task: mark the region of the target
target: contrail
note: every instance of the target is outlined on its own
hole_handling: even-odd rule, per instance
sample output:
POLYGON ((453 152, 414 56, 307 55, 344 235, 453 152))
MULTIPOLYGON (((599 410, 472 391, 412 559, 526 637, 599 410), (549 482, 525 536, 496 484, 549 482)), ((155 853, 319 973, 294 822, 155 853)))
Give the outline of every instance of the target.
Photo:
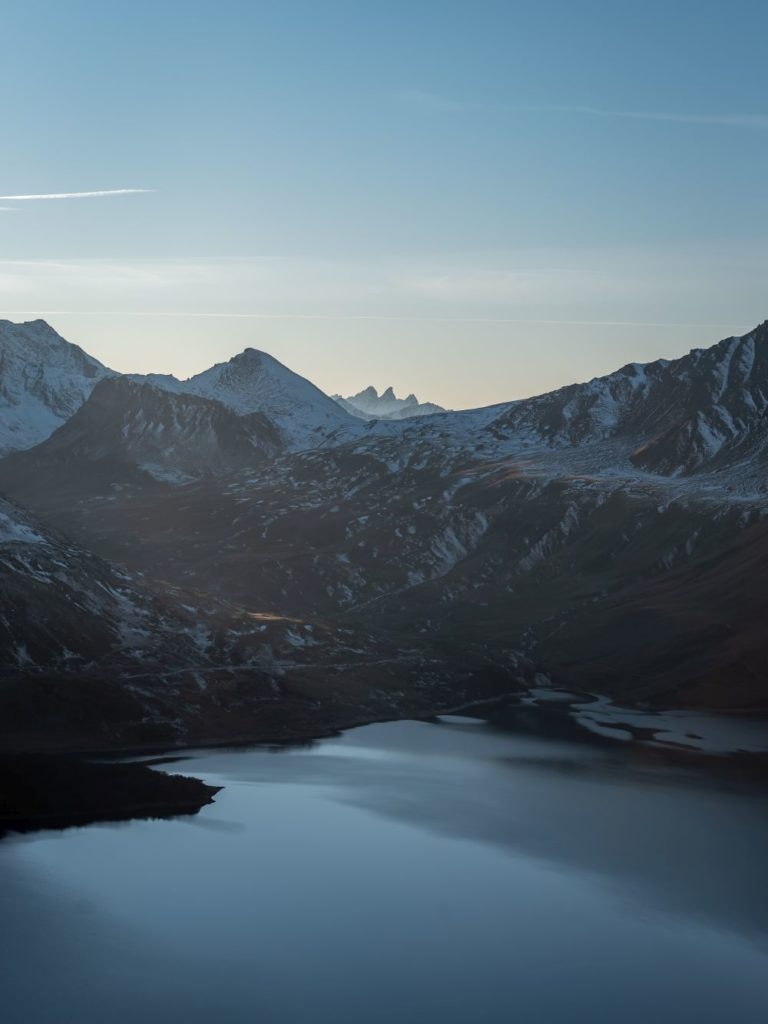
POLYGON ((758 113, 692 113, 656 110, 624 110, 569 104, 523 104, 467 101, 419 90, 402 90, 397 95, 399 99, 427 110, 446 113, 469 113, 483 111, 502 113, 561 113, 606 118, 617 118, 678 123, 682 124, 724 126, 760 129, 768 129, 768 114, 758 113))
POLYGON ((119 189, 59 193, 11 195, 0 195, 0 201, 54 200, 99 197, 134 194, 149 193, 157 191, 154 189, 133 188, 119 189))

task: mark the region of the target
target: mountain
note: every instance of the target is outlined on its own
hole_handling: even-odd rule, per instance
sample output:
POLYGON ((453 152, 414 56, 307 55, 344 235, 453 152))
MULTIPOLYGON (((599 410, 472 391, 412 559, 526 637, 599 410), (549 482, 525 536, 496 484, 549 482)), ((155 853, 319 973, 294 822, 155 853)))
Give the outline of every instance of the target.
POLYGON ((351 414, 365 420, 378 419, 386 419, 397 420, 411 417, 431 415, 447 411, 440 406, 433 403, 420 403, 414 394, 410 394, 404 399, 397 398, 392 387, 387 388, 380 396, 374 387, 370 386, 356 394, 345 398, 340 395, 332 396, 334 401, 351 414))
POLYGON ((710 470, 734 469, 738 464, 755 468, 765 462, 768 435, 768 320, 746 336, 729 338, 708 349, 697 349, 675 361, 660 360, 647 365, 631 364, 610 375, 585 384, 573 385, 534 399, 517 402, 493 422, 492 429, 500 435, 527 437, 554 447, 583 446, 612 440, 617 456, 646 471, 667 476, 684 476, 710 470))
POLYGON ((80 487, 89 479, 100 485, 134 482, 147 475, 153 479, 174 483, 251 467, 283 450, 281 432, 261 413, 238 415, 220 402, 192 395, 172 392, 127 378, 112 378, 99 381, 88 399, 68 421, 28 454, 28 460, 12 456, 7 467, 18 465, 63 489, 75 476, 80 487))
MULTIPOLYGON (((379 718, 426 714, 484 693, 491 697, 499 685, 493 678, 445 688, 433 674, 423 648, 393 652, 392 645, 368 629, 332 627, 322 621, 276 615, 262 606, 245 608, 217 597, 120 567, 102 559, 10 501, 0 500, 0 750, 103 749, 222 741, 297 739, 379 718)), ((191 524, 171 533, 182 544, 191 524)))
POLYGON ((112 375, 111 371, 77 346, 65 341, 43 319, 20 324, 2 320, 0 324, 0 455, 16 450, 29 448, 43 440, 77 411, 98 381, 112 375))
MULTIPOLYGON (((627 366, 612 374, 545 395, 488 408, 315 433, 315 447, 301 449, 258 435, 259 458, 240 464, 248 398, 239 415, 220 401, 134 382, 104 381, 78 414, 43 445, 0 460, 0 487, 100 559, 119 565, 155 599, 217 618, 215 666, 204 671, 207 701, 186 691, 180 735, 217 737, 307 734, 346 723, 444 708, 538 683, 673 707, 768 708, 764 623, 768 608, 768 490, 766 483, 768 329, 764 323, 748 334, 671 361, 627 366), (183 465, 175 485, 131 486, 122 462, 151 481, 142 466, 165 455, 164 475, 183 465), (84 467, 90 458, 112 468, 112 475, 90 475, 84 467), (209 459, 195 432, 217 439, 209 459), (262 681, 250 689, 249 665, 262 681), (153 433, 161 421, 171 434, 153 433)), ((241 355, 218 394, 243 381, 241 355)), ((146 676, 178 671, 153 664, 146 676)), ((60 677, 78 679, 78 667, 60 677)))
MULTIPOLYGON (((44 320, 20 324, 0 320, 0 456, 16 451, 29 449, 45 440, 77 412, 100 380, 119 378, 150 385, 166 393, 212 400, 243 421, 239 429, 243 434, 262 433, 256 447, 297 450, 348 440, 364 431, 358 416, 350 414, 306 379, 293 372, 268 354, 250 348, 229 360, 184 381, 169 375, 153 374, 120 376, 58 335, 44 320), (259 422, 267 432, 270 425, 278 433, 267 442, 266 433, 259 430, 259 422)), ((162 467, 167 460, 174 474, 174 456, 169 453, 168 459, 146 459, 162 467)), ((229 434, 237 433, 230 416, 229 434)), ((232 468, 231 462, 224 458, 223 466, 232 468)), ((148 431, 144 439, 151 448, 148 431)), ((182 476, 186 470, 177 466, 182 476)))
POLYGON ((310 382, 292 371, 268 354, 249 348, 225 363, 220 363, 197 375, 182 381, 171 376, 155 375, 139 378, 166 390, 217 400, 240 416, 261 413, 280 429, 286 446, 294 450, 314 447, 352 437, 359 429, 358 421, 310 382))

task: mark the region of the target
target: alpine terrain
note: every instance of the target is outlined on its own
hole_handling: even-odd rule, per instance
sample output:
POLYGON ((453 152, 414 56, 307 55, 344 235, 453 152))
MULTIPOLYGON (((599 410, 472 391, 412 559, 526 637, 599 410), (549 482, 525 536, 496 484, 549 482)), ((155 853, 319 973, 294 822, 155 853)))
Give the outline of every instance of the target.
POLYGON ((0 558, 3 742, 82 747, 313 735, 351 723, 437 711, 529 688, 554 686, 659 706, 741 710, 768 707, 764 623, 768 605, 768 323, 675 360, 625 366, 610 375, 533 398, 470 411, 384 417, 383 394, 353 413, 269 356, 251 349, 186 381, 112 374, 40 322, 2 325, 0 394, 17 398, 0 468, 0 558))

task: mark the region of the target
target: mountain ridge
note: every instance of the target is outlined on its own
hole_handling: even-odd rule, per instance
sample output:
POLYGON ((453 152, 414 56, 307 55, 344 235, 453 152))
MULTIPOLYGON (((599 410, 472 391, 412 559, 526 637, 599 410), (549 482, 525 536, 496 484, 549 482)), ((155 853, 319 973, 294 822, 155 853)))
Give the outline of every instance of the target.
POLYGON ((358 428, 357 422, 310 381, 291 370, 267 353, 249 347, 231 358, 185 380, 166 375, 132 375, 132 379, 145 381, 177 393, 186 393, 217 400, 241 416, 259 412, 267 416, 282 431, 287 446, 294 449, 318 445, 341 436, 351 436, 358 428))
POLYGON ((544 395, 516 402, 491 425, 495 431, 530 433, 554 447, 615 439, 635 439, 630 460, 636 467, 665 476, 688 475, 710 466, 750 457, 764 459, 766 438, 760 434, 768 407, 768 322, 764 322, 746 335, 729 337, 707 349, 696 349, 675 360, 658 360, 648 364, 629 364, 611 374, 580 384, 570 385, 544 395), (753 444, 744 448, 741 443, 751 438, 753 444))
MULTIPOLYGON (((282 736, 300 721, 308 732, 336 723, 390 717, 523 688, 532 680, 630 700, 725 709, 768 707, 765 647, 761 625, 768 606, 763 580, 768 548, 768 489, 766 482, 768 324, 674 360, 628 365, 606 376, 530 399, 390 423, 357 421, 349 432, 317 432, 311 448, 287 442, 284 431, 267 417, 259 422, 278 443, 256 460, 223 454, 249 420, 218 400, 123 378, 100 383, 78 413, 46 442, 0 460, 0 487, 93 555, 122 567, 148 592, 175 603, 219 609, 216 666, 201 654, 198 671, 209 699, 185 690, 186 712, 175 736, 247 734, 269 692, 269 728, 282 736), (184 458, 199 458, 178 479, 158 480, 145 472, 148 446, 168 454, 167 473, 184 458), (196 428, 209 428, 213 418, 225 425, 209 471, 196 428), (89 476, 88 467, 110 436, 118 442, 107 458, 113 476, 89 476), (227 701, 253 670, 261 681, 230 706, 227 701), (177 449, 153 429, 158 421, 181 433, 177 449), (712 438, 716 423, 728 424, 730 432, 712 438)), ((234 403, 251 364, 259 372, 265 357, 255 354, 232 359, 234 382, 218 367, 214 379, 234 403)), ((18 686, 36 674, 17 664, 12 667, 18 686)), ((151 661, 145 686, 168 671, 151 661)))
POLYGON ((393 388, 389 386, 380 396, 374 386, 369 386, 354 395, 344 397, 338 394, 331 396, 334 401, 353 415, 366 420, 380 419, 395 420, 435 414, 448 411, 432 402, 421 403, 412 392, 404 399, 397 398, 393 388))

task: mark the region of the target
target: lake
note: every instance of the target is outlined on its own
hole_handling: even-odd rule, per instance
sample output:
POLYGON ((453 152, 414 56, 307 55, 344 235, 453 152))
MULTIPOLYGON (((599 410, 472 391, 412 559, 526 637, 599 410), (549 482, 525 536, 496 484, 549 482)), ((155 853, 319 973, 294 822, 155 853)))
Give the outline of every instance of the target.
POLYGON ((366 726, 304 747, 199 750, 168 768, 224 787, 212 804, 193 817, 94 826, 9 839, 0 844, 0 952, 3 1024, 119 1024, 123 1022, 257 1022, 261 1024, 416 1024, 544 1024, 753 1023, 768 1018, 768 804, 765 791, 664 758, 657 747, 576 732, 562 714, 549 716, 543 704, 490 720, 454 717, 366 726))

